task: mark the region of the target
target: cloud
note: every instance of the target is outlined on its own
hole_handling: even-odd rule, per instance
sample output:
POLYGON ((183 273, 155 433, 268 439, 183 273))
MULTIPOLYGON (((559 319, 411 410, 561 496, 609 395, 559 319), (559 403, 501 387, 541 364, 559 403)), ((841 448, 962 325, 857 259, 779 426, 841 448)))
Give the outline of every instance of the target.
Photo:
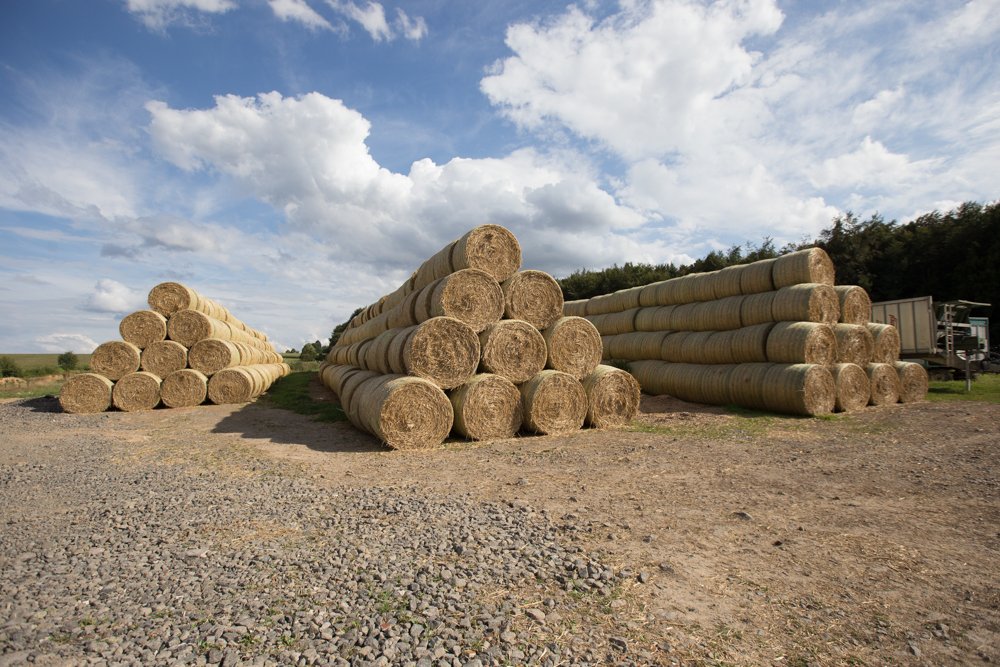
POLYGON ((214 14, 224 13, 238 7, 233 0, 126 0, 126 10, 135 15, 150 29, 160 31, 164 29, 171 24, 178 23, 184 25, 189 25, 196 20, 197 13, 214 14))
POLYGON ((894 188, 927 174, 932 164, 928 161, 913 164, 906 155, 892 153, 884 145, 866 136, 856 151, 827 159, 813 172, 812 181, 821 187, 861 187, 866 189, 881 188, 894 188))
POLYGON ((395 20, 391 25, 387 20, 385 10, 381 3, 368 0, 363 6, 356 3, 352 0, 327 0, 327 4, 337 12, 359 24, 371 37, 376 42, 394 40, 398 35, 402 35, 406 40, 419 41, 427 34, 427 24, 423 17, 410 18, 403 9, 397 7, 395 20))
POLYGON ((335 31, 334 26, 325 18, 318 13, 304 0, 268 0, 269 5, 276 17, 283 21, 296 21, 313 30, 324 30, 335 31))
POLYGON ((145 295, 140 293, 113 279, 101 279, 96 284, 85 305, 85 309, 96 312, 122 314, 141 309, 145 307, 145 295))
POLYGON ((397 8, 396 13, 397 15, 395 23, 397 30, 402 34, 404 38, 414 41, 418 41, 427 35, 428 31, 427 23, 423 17, 410 18, 403 9, 397 8))
POLYGON ((80 333, 54 333, 38 337, 35 341, 36 344, 46 351, 53 353, 69 351, 80 354, 90 354, 99 344, 88 336, 80 333))

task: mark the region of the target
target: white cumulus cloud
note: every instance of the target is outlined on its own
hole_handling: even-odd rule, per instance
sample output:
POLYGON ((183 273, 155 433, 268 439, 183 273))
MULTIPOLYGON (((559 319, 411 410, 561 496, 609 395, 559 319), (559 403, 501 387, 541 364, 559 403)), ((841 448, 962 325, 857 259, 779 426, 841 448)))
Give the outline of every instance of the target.
POLYGON ((155 30, 161 30, 173 23, 188 23, 196 13, 217 14, 224 13, 237 7, 236 3, 232 0, 126 0, 126 10, 135 15, 149 28, 155 30))
POLYGON ((90 311, 122 314, 141 309, 145 307, 146 295, 136 291, 113 279, 101 279, 95 285, 86 302, 86 309, 90 311))
POLYGON ((327 0, 327 4, 340 14, 360 25, 370 36, 376 42, 393 40, 400 35, 409 40, 418 41, 427 34, 427 24, 423 17, 412 18, 401 8, 397 8, 395 20, 391 24, 387 18, 384 6, 380 3, 369 0, 360 5, 352 0, 327 0))
POLYGON ((313 30, 321 29, 333 31, 335 27, 304 0, 268 0, 269 5, 276 17, 283 21, 296 21, 313 30))
POLYGON ((59 353, 69 351, 80 354, 90 354, 99 344, 88 336, 84 334, 76 333, 54 333, 38 337, 35 341, 40 348, 51 353, 59 353))

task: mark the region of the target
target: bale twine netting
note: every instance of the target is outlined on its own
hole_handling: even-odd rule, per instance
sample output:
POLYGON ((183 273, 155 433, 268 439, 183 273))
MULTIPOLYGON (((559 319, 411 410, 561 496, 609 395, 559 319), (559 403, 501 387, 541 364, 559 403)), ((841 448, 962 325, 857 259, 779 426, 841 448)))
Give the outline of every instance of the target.
POLYGON ((873 360, 874 352, 874 338, 866 325, 838 323, 832 327, 837 340, 837 362, 853 364, 863 367, 873 360))
POLYGON ((132 344, 141 349, 147 348, 150 344, 164 340, 167 334, 167 319, 158 312, 151 310, 141 310, 130 314, 123 318, 119 324, 119 332, 123 340, 132 344))
POLYGON ((588 408, 586 392, 578 378, 561 371, 548 369, 542 371, 520 386, 521 401, 524 427, 530 431, 541 434, 562 434, 580 429, 584 424, 588 408))
POLYGON ((838 322, 840 315, 839 298, 831 285, 817 283, 801 283, 780 288, 775 293, 771 309, 771 313, 773 321, 796 321, 834 324, 838 322))
POLYGON ((779 290, 784 287, 804 283, 813 283, 834 286, 835 272, 833 263, 828 254, 820 248, 814 247, 783 255, 775 259, 772 268, 772 278, 775 289, 779 290))
POLYGON ((585 423, 595 428, 613 428, 629 424, 638 412, 641 395, 641 390, 638 381, 626 371, 606 365, 599 365, 581 381, 587 398, 587 408, 585 423))
POLYGON ((481 353, 480 370, 485 373, 500 375, 516 384, 523 383, 545 368, 548 352, 543 335, 529 322, 513 319, 495 322, 479 334, 481 353))
POLYGON ((671 329, 681 331, 694 331, 698 330, 696 316, 698 312, 699 303, 688 303, 675 306, 671 314, 671 329))
POLYGON ((395 375, 375 376, 360 383, 352 393, 350 414, 354 417, 355 425, 370 433, 393 449, 423 449, 437 446, 444 442, 452 428, 454 415, 452 404, 442 389, 429 381, 419 377, 395 375))
POLYGON ((670 333, 664 337, 659 356, 652 359, 659 359, 668 362, 679 363, 683 363, 684 357, 684 341, 694 332, 680 331, 670 333))
POLYGON ((772 310, 776 294, 777 293, 773 291, 752 294, 745 296, 741 304, 740 314, 742 327, 757 325, 776 321, 773 315, 772 310))
POLYGON ((679 352, 679 359, 680 363, 701 364, 723 364, 732 362, 732 354, 731 339, 725 335, 717 336, 726 332, 701 331, 697 332, 688 332, 681 342, 679 352))
POLYGON ((891 363, 870 363, 865 367, 870 383, 870 405, 877 406, 894 404, 899 401, 901 387, 899 374, 891 363))
POLYGON ((929 378, 926 370, 920 363, 897 361, 891 364, 896 371, 899 379, 899 402, 904 403, 918 402, 925 399, 928 392, 929 378))
POLYGON ((874 339, 874 348, 872 360, 875 363, 883 363, 890 364, 899 360, 900 350, 900 339, 898 331, 895 326, 886 324, 872 323, 865 325, 872 334, 874 339))
POLYGON ((399 335, 407 335, 402 351, 402 358, 407 374, 427 379, 442 389, 454 388, 468 381, 475 373, 480 361, 480 345, 478 336, 469 326, 454 318, 436 317, 419 324, 410 331, 402 330, 399 335))
POLYGON ((601 335, 615 335, 629 333, 636 331, 635 324, 636 317, 641 310, 640 308, 634 308, 626 311, 609 313, 593 316, 588 315, 587 319, 591 321, 598 330, 601 335))
POLYGON ((622 360, 636 360, 659 359, 663 340, 668 334, 667 332, 636 332, 608 337, 607 343, 602 339, 602 345, 604 345, 607 358, 622 360))
POLYGON ((847 324, 865 325, 869 323, 871 312, 871 301, 867 292, 859 286, 851 285, 840 285, 834 287, 840 302, 840 322, 847 324))
POLYGON ((207 396, 212 403, 219 404, 229 404, 246 403, 264 393, 276 380, 287 375, 291 372, 290 367, 284 363, 262 364, 246 365, 223 369, 217 372, 208 380, 207 391, 207 396))
POLYGON ((63 385, 60 391, 59 400, 62 409, 68 413, 79 414, 103 412, 111 406, 113 389, 114 384, 107 378, 97 373, 81 373, 72 375, 63 385))
POLYGON ((834 408, 836 412, 851 412, 863 409, 869 404, 871 390, 869 379, 865 367, 852 363, 837 363, 829 367, 835 381, 836 397, 834 408))
POLYGON ((766 353, 768 361, 775 363, 788 363, 793 364, 802 363, 827 365, 837 362, 837 338, 830 325, 812 322, 785 322, 776 323, 768 336, 766 353))
POLYGON ((636 332, 658 332, 675 330, 672 317, 675 306, 655 306, 653 307, 642 307, 636 313, 633 325, 636 332))
POLYGON ((563 307, 563 315, 568 316, 578 316, 582 317, 586 315, 586 307, 589 299, 579 299, 581 300, 565 301, 563 307))
POLYGON ((775 290, 775 285, 773 281, 773 273, 774 259, 764 259, 749 264, 743 265, 740 274, 740 294, 748 295, 771 292, 775 290))
POLYGON ((110 341, 101 344, 93 351, 90 362, 91 370, 98 374, 102 375, 112 381, 116 381, 128 374, 139 370, 141 361, 142 350, 131 343, 123 341, 110 341))
POLYGON ((717 300, 742 295, 741 284, 742 276, 745 265, 733 265, 724 268, 716 272, 712 281, 714 298, 717 300))
POLYGON ((165 378, 172 373, 187 367, 188 348, 175 341, 166 340, 151 344, 142 351, 140 365, 141 369, 149 372, 161 378, 165 378))
POLYGON ((499 375, 486 373, 477 375, 463 385, 448 392, 454 415, 454 431, 466 438, 476 440, 505 439, 513 437, 522 426, 521 394, 515 384, 508 379, 499 375))
POLYGON ((562 317, 542 332, 547 350, 546 368, 567 373, 577 379, 581 379, 592 372, 600 364, 603 355, 601 337, 594 325, 585 318, 575 317, 562 317))
POLYGON ((535 270, 527 270, 518 272, 502 283, 503 301, 503 318, 527 321, 539 330, 547 328, 563 315, 564 302, 561 288, 552 276, 544 272, 535 270))
POLYGON ((147 371, 138 371, 124 376, 115 383, 112 392, 112 403, 117 409, 128 412, 154 409, 160 402, 160 394, 161 378, 147 371))
POLYGON ((750 409, 767 410, 765 383, 767 376, 773 365, 769 363, 743 363, 736 366, 730 375, 730 399, 733 404, 750 409))
POLYGON ((183 369, 174 372, 163 378, 161 385, 161 399, 164 405, 171 408, 190 407, 200 405, 206 400, 208 379, 203 373, 192 369, 183 369))
POLYGON ((761 363, 767 361, 767 341, 775 323, 770 322, 743 327, 732 332, 730 338, 733 363, 761 363))
POLYGON ((629 364, 629 369, 638 381, 644 392, 651 395, 669 395, 685 401, 721 405, 730 404, 730 378, 737 365, 709 365, 652 361, 642 361, 629 364))
MULTIPOLYGON (((413 325, 434 317, 445 316, 457 319, 465 323, 476 332, 480 332, 489 325, 499 320, 504 315, 505 295, 499 283, 489 274, 478 269, 462 269, 446 276, 426 286, 415 300, 413 325)), ((395 324, 408 320, 407 314, 403 310, 404 318, 387 316, 386 326, 390 327, 395 324)))

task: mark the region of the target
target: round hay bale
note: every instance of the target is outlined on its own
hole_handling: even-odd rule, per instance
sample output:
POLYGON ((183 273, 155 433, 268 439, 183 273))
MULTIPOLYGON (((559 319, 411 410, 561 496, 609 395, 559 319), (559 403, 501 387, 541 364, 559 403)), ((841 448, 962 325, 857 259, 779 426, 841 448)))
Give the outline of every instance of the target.
POLYGON ((706 363, 718 365, 719 364, 725 364, 730 365, 736 363, 736 360, 733 347, 737 330, 705 332, 709 334, 702 349, 701 353, 706 363))
POLYGON ((586 315, 586 311, 587 299, 580 299, 582 300, 564 301, 563 308, 563 316, 578 316, 582 317, 586 315))
POLYGON ((640 361, 634 361, 628 364, 629 371, 639 383, 642 391, 649 395, 660 395, 666 393, 666 387, 663 381, 664 375, 667 368, 673 365, 661 361, 651 360, 644 360, 640 361))
POLYGON ((840 323, 864 325, 869 323, 871 312, 871 301, 869 295, 863 288, 853 285, 842 285, 834 287, 840 303, 840 323))
POLYGON ((357 406, 358 420, 366 430, 394 449, 424 449, 440 445, 452 429, 454 416, 451 402, 441 388, 422 378, 396 375, 383 375, 362 384, 352 400, 357 406))
POLYGON ((710 359, 709 353, 705 348, 711 336, 715 332, 709 331, 689 331, 680 343, 679 358, 680 363, 697 364, 706 364, 713 363, 710 359))
POLYGON ((928 392, 929 379, 926 369, 919 363, 896 361, 892 365, 896 371, 899 379, 899 402, 904 403, 918 402, 925 399, 928 392))
POLYGON ((567 373, 576 379, 581 379, 593 371, 600 362, 603 354, 600 334, 594 325, 586 319, 577 317, 563 317, 542 332, 547 348, 547 368, 567 373))
POLYGON ((898 331, 895 326, 877 323, 870 323, 865 325, 872 334, 874 341, 874 349, 872 359, 873 363, 885 363, 890 364, 899 360, 900 350, 900 339, 898 331))
POLYGON ((675 306, 657 306, 655 307, 642 307, 637 311, 634 323, 634 327, 636 331, 658 332, 664 332, 674 330, 672 317, 675 306))
POLYGON ((767 375, 774 365, 769 363, 742 363, 735 367, 729 377, 731 402, 742 407, 759 410, 764 410, 768 409, 765 397, 765 388, 767 375))
POLYGON ((656 307, 660 305, 657 300, 657 291, 662 281, 657 281, 641 287, 639 293, 639 307, 646 308, 656 307))
POLYGON ((706 302, 714 300, 715 287, 718 271, 712 271, 703 273, 693 274, 689 284, 691 289, 690 296, 690 300, 694 302, 706 302))
POLYGON ((755 293, 744 296, 740 309, 741 326, 745 327, 774 322, 772 309, 776 293, 775 291, 755 293))
POLYGON ((712 364, 698 367, 694 381, 692 401, 698 402, 710 405, 726 405, 732 403, 731 392, 731 378, 736 366, 732 364, 712 364))
POLYGON ((400 304, 386 312, 386 322, 387 330, 404 328, 413 326, 419 323, 416 313, 416 306, 418 302, 423 294, 423 290, 409 292, 400 304))
POLYGON ((100 345, 93 351, 90 362, 91 370, 111 380, 116 381, 128 374, 139 370, 142 352, 136 345, 123 341, 110 341, 100 345))
POLYGON ((901 387, 899 374, 891 363, 870 363, 865 368, 869 379, 871 391, 869 404, 875 406, 896 404, 899 400, 901 387))
POLYGON ((837 340, 837 362, 854 364, 862 368, 872 361, 874 353, 874 339, 871 333, 865 325, 839 323, 832 326, 837 340))
POLYGON ((610 359, 633 360, 660 359, 660 351, 667 332, 635 332, 611 337, 610 345, 605 346, 608 350, 610 359))
POLYGON ((453 388, 465 383, 474 375, 480 360, 480 347, 478 335, 467 325, 457 319, 446 317, 434 317, 416 326, 408 336, 403 351, 403 360, 408 374, 427 379, 443 389, 453 388))
POLYGON ((147 301, 151 309, 167 317, 180 310, 196 309, 202 306, 202 299, 195 291, 177 282, 164 282, 153 287, 149 293, 147 301))
POLYGON ((140 366, 142 370, 150 372, 160 378, 164 378, 176 371, 183 369, 188 365, 188 349, 176 341, 164 340, 150 345, 141 352, 140 366))
POLYGON ((834 408, 836 412, 851 412, 861 410, 869 404, 871 389, 869 379, 864 367, 851 363, 838 363, 829 367, 835 381, 836 397, 834 408))
POLYGON ((666 362, 679 363, 684 360, 683 351, 684 341, 693 332, 681 331, 670 333, 664 337, 660 352, 659 358, 666 362))
POLYGON ((775 321, 794 321, 836 324, 840 318, 839 299, 834 289, 830 285, 814 283, 802 283, 784 287, 777 290, 772 306, 772 316, 775 321))
POLYGON ((614 300, 612 294, 605 294, 592 297, 587 301, 586 310, 586 316, 600 315, 604 315, 615 312, 614 300))
POLYGON ((775 286, 773 280, 773 267, 776 259, 763 259, 743 266, 740 277, 740 292, 744 295, 750 295, 775 291, 775 286))
POLYGON ((245 403, 262 394, 279 378, 286 374, 282 364, 258 364, 224 369, 212 376, 207 385, 207 394, 210 401, 216 404, 232 404, 245 403))
POLYGON ((487 373, 474 376, 469 382, 449 392, 449 398, 453 407, 454 417, 453 430, 466 438, 477 440, 505 439, 513 437, 521 427, 522 422, 521 399, 520 393, 514 383, 502 376, 487 373))
POLYGON ((821 284, 829 286, 834 286, 835 272, 833 262, 825 251, 817 246, 784 255, 775 259, 772 272, 772 277, 775 289, 804 283, 821 284))
POLYGON ((836 399, 836 386, 832 375, 826 366, 811 364, 774 364, 764 378, 764 401, 766 409, 777 413, 811 416, 827 414, 833 411, 836 399))
POLYGON ((105 412, 112 404, 113 383, 107 378, 96 373, 81 373, 72 375, 67 379, 60 390, 59 401, 63 411, 75 414, 105 412))
POLYGON ((502 320, 487 327, 479 336, 481 352, 480 370, 485 373, 500 375, 515 384, 523 383, 545 368, 548 353, 544 337, 532 324, 521 320, 502 320))
POLYGON ((341 405, 345 413, 354 425, 360 427, 357 421, 357 404, 353 399, 359 387, 363 384, 380 376, 374 373, 360 369, 355 373, 346 373, 342 376, 342 380, 338 392, 338 397, 341 405))
POLYGON ((810 322, 787 322, 783 321, 774 325, 768 337, 766 352, 768 360, 773 363, 799 364, 799 363, 828 365, 837 362, 837 338, 831 326, 825 324, 810 322))
POLYGON ((112 393, 112 403, 117 409, 128 412, 153 409, 159 404, 161 379, 154 374, 144 371, 137 371, 121 378, 114 386, 112 393))
POLYGON ((618 336, 601 336, 602 350, 602 361, 607 361, 612 359, 611 352, 611 347, 614 343, 614 339, 618 336))
POLYGON ((411 287, 408 281, 405 282, 390 294, 385 296, 381 301, 382 312, 388 312, 400 306, 411 292, 411 287))
POLYGON ((628 425, 638 412, 641 395, 641 390, 638 382, 630 373, 611 366, 599 365, 581 381, 587 397, 587 411, 585 419, 586 424, 595 428, 612 428, 628 425))
POLYGON ((742 320, 741 316, 742 304, 745 297, 741 296, 731 296, 723 298, 699 303, 692 308, 694 323, 697 331, 718 331, 740 329, 742 320))
POLYGON ((407 370, 404 352, 409 338, 415 330, 417 326, 413 326, 400 330, 393 330, 392 339, 387 350, 387 360, 392 374, 407 374, 407 370))
POLYGON ((620 312, 640 307, 640 293, 643 288, 641 286, 618 290, 611 295, 611 301, 613 305, 613 312, 620 312))
POLYGON ((524 320, 539 329, 545 329, 562 316, 564 303, 561 288, 552 276, 542 271, 527 270, 518 272, 502 283, 503 316, 508 319, 524 320))
POLYGON ((741 283, 745 265, 735 265, 726 267, 715 273, 713 284, 713 289, 714 299, 722 299, 730 297, 742 295, 741 283))
POLYGON ((387 374, 394 373, 390 350, 392 343, 401 331, 397 329, 391 329, 380 334, 374 339, 367 351, 368 369, 383 374, 387 374))
POLYGON ((775 322, 766 322, 750 326, 745 326, 732 332, 731 345, 732 362, 741 364, 746 363, 760 363, 767 362, 767 341, 775 322))
POLYGON ((467 268, 481 269, 491 275, 497 282, 502 283, 513 275, 521 267, 521 249, 516 237, 501 225, 488 224, 474 228, 455 242, 451 257, 451 264, 454 271, 467 268))
POLYGON ((188 351, 188 366, 210 377, 215 373, 225 368, 252 363, 251 359, 254 349, 244 345, 242 349, 238 344, 228 340, 209 338, 196 342, 188 351))
POLYGON ((176 312, 169 317, 167 324, 167 330, 169 339, 180 343, 189 348, 197 342, 206 338, 212 338, 233 339, 232 330, 221 321, 211 317, 199 311, 187 309, 176 312))
POLYGON ((671 319, 672 329, 679 331, 696 331, 698 326, 697 317, 698 311, 700 304, 691 302, 677 305, 674 309, 671 315, 671 319))
POLYGON ((180 369, 163 378, 161 385, 161 398, 164 405, 171 408, 190 407, 200 405, 206 400, 207 394, 208 378, 202 373, 193 369, 180 369))
POLYGON ((141 310, 130 314, 123 318, 119 325, 119 331, 123 340, 143 349, 152 343, 164 340, 167 334, 167 321, 164 316, 154 310, 141 310))
POLYGON ((658 304, 664 306, 685 304, 691 302, 691 296, 692 290, 689 284, 694 278, 693 274, 689 274, 681 277, 669 279, 658 284, 655 294, 655 299, 658 304))
POLYGON ((583 427, 588 408, 587 395, 579 379, 567 373, 556 370, 544 370, 520 386, 524 427, 533 432, 543 434, 560 434, 577 430, 583 427))

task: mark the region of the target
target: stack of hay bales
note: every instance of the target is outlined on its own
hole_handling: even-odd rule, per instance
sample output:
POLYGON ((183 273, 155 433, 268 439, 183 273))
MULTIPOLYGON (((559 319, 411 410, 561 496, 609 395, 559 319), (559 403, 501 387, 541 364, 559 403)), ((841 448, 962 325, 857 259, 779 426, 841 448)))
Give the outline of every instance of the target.
POLYGON ((585 426, 607 427, 628 422, 638 409, 639 385, 627 372, 599 365, 602 357, 600 333, 586 318, 562 316, 563 300, 559 284, 545 272, 521 269, 521 247, 512 233, 496 224, 476 227, 429 258, 399 288, 366 307, 350 321, 319 371, 323 382, 335 392, 351 423, 397 449, 438 446, 451 432, 462 438, 485 440, 511 437, 521 430, 544 434, 567 433, 585 426))
POLYGON ((186 407, 202 404, 206 398, 217 404, 246 402, 260 395, 276 380, 291 371, 264 334, 248 326, 219 304, 178 283, 166 282, 153 287, 148 298, 150 309, 137 311, 123 318, 118 328, 123 340, 106 342, 96 348, 91 358, 91 372, 72 376, 64 385, 59 396, 64 411, 75 413, 101 412, 113 407, 125 411, 148 410, 162 404, 167 407, 186 407))
POLYGON ((778 257, 707 273, 689 275, 563 305, 565 314, 587 317, 601 333, 605 358, 624 361, 648 394, 669 394, 685 400, 714 404, 730 404, 782 413, 806 415, 855 410, 865 406, 923 399, 927 390, 926 371, 918 364, 899 362, 899 336, 894 327, 869 323, 871 302, 865 290, 856 286, 834 286, 834 264, 821 248, 810 248, 778 257), (906 376, 908 391, 902 391, 901 378, 906 376))

